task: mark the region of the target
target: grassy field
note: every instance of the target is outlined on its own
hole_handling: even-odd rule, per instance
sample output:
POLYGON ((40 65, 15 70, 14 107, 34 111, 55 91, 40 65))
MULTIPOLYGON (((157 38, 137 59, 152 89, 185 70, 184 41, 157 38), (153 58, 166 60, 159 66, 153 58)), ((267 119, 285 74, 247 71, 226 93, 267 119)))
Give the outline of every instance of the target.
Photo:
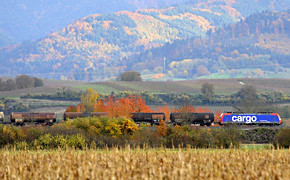
POLYGON ((290 127, 290 119, 283 119, 282 122, 283 120, 283 125, 287 127, 290 127))
MULTIPOLYGON (((236 78, 240 78, 245 77, 245 73, 246 74, 249 72, 254 72, 258 69, 254 68, 244 68, 246 69, 241 69, 239 70, 240 72, 236 74, 226 73, 211 73, 211 74, 199 77, 199 78, 206 79, 219 79, 236 78)), ((272 78, 282 78, 289 77, 290 75, 290 70, 289 68, 284 72, 280 72, 264 71, 264 75, 265 74, 267 75, 263 77, 272 78)))
POLYGON ((21 95, 29 93, 33 94, 38 93, 55 93, 59 90, 62 90, 64 88, 69 88, 75 90, 85 90, 89 88, 92 88, 100 93, 110 94, 113 90, 114 92, 127 91, 147 91, 153 93, 190 93, 192 94, 201 93, 201 86, 205 83, 210 83, 214 85, 216 95, 217 94, 231 94, 236 93, 243 85, 239 82, 242 81, 248 85, 255 86, 258 91, 272 91, 279 90, 284 92, 290 95, 290 79, 209 79, 205 80, 199 80, 177 81, 165 81, 159 82, 155 81, 133 82, 98 82, 94 83, 90 82, 70 81, 44 80, 44 87, 31 88, 11 91, 4 91, 0 92, 0 97, 18 97, 21 95))
POLYGON ((236 92, 243 86, 240 82, 241 81, 248 85, 255 86, 258 91, 272 91, 279 90, 284 92, 290 95, 290 79, 214 79, 210 80, 199 80, 177 81, 167 81, 159 82, 155 81, 133 82, 108 82, 88 83, 85 85, 72 85, 71 88, 77 88, 86 89, 89 87, 95 88, 95 89, 107 94, 113 91, 117 92, 120 91, 146 91, 154 93, 170 93, 174 92, 181 93, 201 93, 201 86, 205 83, 210 83, 214 85, 215 91, 218 94, 232 94, 236 92))
POLYGON ((138 149, 132 150, 128 148, 120 150, 119 149, 103 150, 86 150, 80 151, 68 150, 64 151, 60 150, 50 151, 16 151, 0 150, 0 179, 290 179, 290 150, 252 150, 230 149, 226 150, 206 149, 190 149, 184 150, 162 149, 138 149))

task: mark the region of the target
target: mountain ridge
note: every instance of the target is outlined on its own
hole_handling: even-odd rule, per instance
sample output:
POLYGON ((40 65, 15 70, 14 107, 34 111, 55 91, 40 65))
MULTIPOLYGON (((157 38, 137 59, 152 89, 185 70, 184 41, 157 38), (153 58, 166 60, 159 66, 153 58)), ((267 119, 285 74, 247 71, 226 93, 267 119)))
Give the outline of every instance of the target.
MULTIPOLYGON (((207 31, 211 28, 217 28, 238 21, 235 17, 239 14, 225 11, 227 6, 219 3, 226 2, 225 4, 231 2, 232 4, 237 1, 208 1, 207 4, 199 4, 191 3, 158 9, 140 10, 132 12, 126 11, 118 12, 113 14, 93 15, 83 18, 75 22, 39 41, 30 41, 22 43, 21 46, 6 48, 0 52, 2 61, 13 68, 2 67, 1 72, 10 72, 10 74, 23 73, 34 73, 39 74, 44 77, 57 78, 61 76, 65 78, 93 80, 102 79, 105 77, 112 79, 121 72, 128 69, 126 58, 134 54, 156 47, 162 46, 167 43, 170 43, 178 39, 186 39, 195 36, 206 37, 207 31), (209 6, 208 2, 214 4, 208 9, 200 9, 198 6, 202 7, 209 6), (9 49, 10 53, 6 53, 9 49), (213 3, 218 2, 218 4, 213 3)), ((243 15, 238 17, 243 20, 243 15)), ((147 59, 150 61, 150 54, 147 59)), ((206 2, 202 0, 198 2, 206 2)), ((150 66, 155 66, 154 63, 150 66)))
POLYGON ((60 29, 78 19, 96 13, 111 13, 123 10, 136 10, 142 8, 150 8, 155 6, 158 7, 182 2, 185 0, 152 0, 148 1, 140 0, 114 0, 110 1, 102 0, 94 1, 96 0, 85 0, 81 1, 77 0, 60 0, 40 1, 28 0, 22 1, 18 0, 0 1, 0 29, 8 36, 1 38, 0 36, 0 47, 14 43, 18 43, 22 41, 42 38, 52 32, 60 29), (5 40, 9 37, 9 41, 5 40))

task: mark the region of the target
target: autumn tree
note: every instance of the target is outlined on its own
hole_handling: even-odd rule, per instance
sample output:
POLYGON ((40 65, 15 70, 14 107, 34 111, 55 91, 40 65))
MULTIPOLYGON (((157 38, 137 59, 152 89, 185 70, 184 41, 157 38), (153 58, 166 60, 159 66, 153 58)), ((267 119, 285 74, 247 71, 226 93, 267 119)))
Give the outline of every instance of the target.
POLYGON ((212 102, 212 101, 214 97, 215 92, 214 94, 214 88, 213 84, 205 83, 202 85, 201 92, 202 90, 202 94, 204 101, 205 102, 209 103, 212 102))
POLYGON ((111 96, 105 100, 106 107, 107 111, 108 112, 110 117, 116 117, 120 116, 129 117, 131 116, 131 113, 144 112, 152 112, 152 111, 150 107, 146 105, 145 101, 139 96, 136 96, 130 95, 128 98, 126 97, 120 99, 116 99, 111 96))
POLYGON ((163 119, 162 119, 157 127, 157 133, 162 136, 165 136, 167 131, 167 128, 165 123, 163 119))
POLYGON ((82 94, 81 99, 81 104, 83 104, 84 110, 86 112, 93 112, 94 110, 94 104, 96 104, 98 100, 99 96, 97 92, 93 90, 91 89, 93 88, 89 88, 86 92, 85 94, 82 94))
POLYGON ((138 129, 138 128, 137 124, 130 120, 131 119, 125 118, 119 118, 121 119, 121 123, 120 126, 122 134, 126 134, 133 135, 138 129))
POLYGON ((69 106, 66 110, 65 112, 78 112, 76 107, 74 106, 69 106))
POLYGON ((171 112, 168 105, 167 104, 166 102, 165 106, 158 106, 156 110, 156 112, 164 113, 165 115, 165 121, 170 121, 170 114, 171 112))

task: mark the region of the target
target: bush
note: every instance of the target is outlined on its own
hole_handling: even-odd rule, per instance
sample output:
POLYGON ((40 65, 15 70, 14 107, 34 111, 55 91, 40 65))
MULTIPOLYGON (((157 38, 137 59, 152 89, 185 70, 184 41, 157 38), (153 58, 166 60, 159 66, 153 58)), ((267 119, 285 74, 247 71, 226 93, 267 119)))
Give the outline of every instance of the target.
POLYGON ((164 145, 166 141, 165 138, 164 138, 161 136, 149 126, 145 126, 141 128, 132 136, 131 143, 129 143, 133 146, 146 147, 160 147, 164 145))
POLYGON ((234 125, 228 125, 230 126, 226 126, 225 129, 214 129, 212 134, 216 140, 216 147, 230 148, 233 147, 240 147, 241 131, 237 129, 238 128, 234 125))
POLYGON ((73 135, 69 136, 59 135, 53 136, 50 134, 45 134, 38 139, 34 141, 34 146, 41 149, 49 149, 62 148, 73 147, 71 148, 83 149, 87 146, 86 141, 86 139, 81 135, 73 135))
POLYGON ((119 117, 119 123, 121 130, 122 134, 126 134, 133 135, 138 129, 138 127, 136 123, 125 117, 121 117, 120 119, 119 117))
POLYGON ((279 129, 265 128, 255 128, 257 129, 246 130, 242 131, 241 140, 242 138, 242 143, 269 143, 273 142, 274 139, 279 131, 279 129))
POLYGON ((97 117, 77 118, 73 120, 69 121, 68 121, 64 124, 68 127, 74 127, 82 130, 90 134, 97 136, 101 135, 105 135, 115 137, 119 136, 123 134, 130 134, 130 135, 134 134, 137 130, 138 129, 136 124, 129 119, 124 117, 116 118, 112 118, 105 116, 100 116, 102 117, 97 117))
POLYGON ((189 126, 177 126, 173 127, 169 127, 167 128, 166 137, 166 147, 170 147, 170 148, 182 146, 186 146, 186 144, 194 145, 193 144, 193 134, 189 126))
POLYGON ((276 136, 274 140, 273 139, 273 143, 276 148, 278 147, 289 148, 290 146, 290 129, 282 129, 276 136))
MULTIPOLYGON (((223 148, 240 147, 241 130, 239 130, 234 126, 227 126, 222 129, 217 129, 201 128, 189 126, 178 126, 164 125, 165 131, 160 132, 157 128, 146 125, 142 125, 138 128, 136 124, 129 119, 124 117, 117 118, 101 117, 90 117, 86 118, 79 118, 54 125, 50 127, 46 126, 32 126, 19 128, 14 126, 8 126, 0 125, 0 148, 5 146, 9 148, 23 149, 27 148, 32 149, 38 148, 43 149, 49 149, 73 147, 79 149, 83 149, 87 147, 93 148, 100 147, 98 148, 115 147, 124 147, 129 144, 132 147, 161 147, 166 146, 167 148, 180 147, 184 148, 188 146, 199 148, 223 148)), ((289 147, 289 129, 281 131, 276 137, 275 142, 277 146, 289 147)), ((262 138, 271 130, 267 131, 262 128, 257 130, 256 134, 262 134, 262 138)))
POLYGON ((22 133, 20 128, 13 126, 9 126, 0 124, 0 146, 1 148, 8 144, 12 144, 16 141, 21 139, 24 135, 22 133))
POLYGON ((168 128, 166 136, 166 147, 185 147, 189 145, 193 147, 204 148, 213 148, 218 147, 216 142, 217 142, 212 133, 212 129, 203 129, 192 127, 194 128, 192 128, 188 126, 176 126, 173 128, 168 128))

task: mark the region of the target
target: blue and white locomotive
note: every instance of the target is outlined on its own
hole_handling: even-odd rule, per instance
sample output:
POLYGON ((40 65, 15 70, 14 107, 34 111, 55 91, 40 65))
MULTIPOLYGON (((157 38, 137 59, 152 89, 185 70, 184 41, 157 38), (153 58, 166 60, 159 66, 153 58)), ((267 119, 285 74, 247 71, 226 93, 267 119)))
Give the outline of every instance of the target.
POLYGON ((224 124, 228 124, 230 123, 244 125, 281 125, 282 123, 281 118, 278 113, 235 113, 222 113, 220 117, 219 124, 223 125, 224 124))

